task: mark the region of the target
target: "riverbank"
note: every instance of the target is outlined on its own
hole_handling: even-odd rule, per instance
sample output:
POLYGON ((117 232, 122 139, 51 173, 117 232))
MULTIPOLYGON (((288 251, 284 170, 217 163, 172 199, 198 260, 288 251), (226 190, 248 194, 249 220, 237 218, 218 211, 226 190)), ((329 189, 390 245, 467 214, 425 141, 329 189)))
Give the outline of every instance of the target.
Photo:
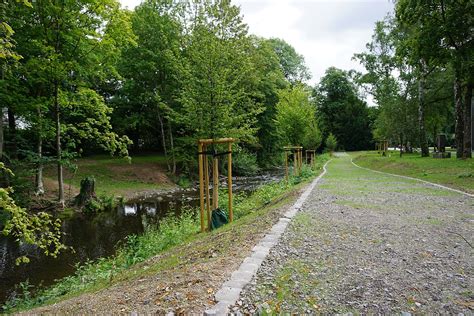
MULTIPOLYGON (((96 191, 98 195, 115 196, 120 196, 127 199, 153 192, 160 192, 171 191, 176 188, 176 184, 169 176, 167 172, 166 159, 163 155, 153 154, 133 156, 130 160, 118 157, 111 157, 107 155, 97 155, 78 159, 75 163, 78 168, 72 169, 64 167, 65 194, 67 199, 71 199, 78 194, 81 180, 89 176, 93 176, 96 181, 96 191)), ((56 167, 51 166, 50 168, 46 168, 44 178, 47 196, 55 198, 57 194, 56 167)))
POLYGON ((398 152, 390 153, 387 157, 383 157, 375 151, 370 152, 364 152, 350 153, 356 163, 360 166, 375 170, 401 175, 408 176, 443 185, 469 193, 474 193, 474 159, 463 160, 454 158, 448 159, 435 159, 431 157, 420 157, 420 154, 405 154, 400 158, 398 152))
POLYGON ((285 210, 285 206, 291 203, 298 197, 298 193, 312 177, 319 173, 328 156, 318 156, 316 172, 310 172, 306 169, 302 178, 293 178, 289 186, 282 182, 263 186, 248 198, 235 198, 235 222, 210 233, 198 233, 199 228, 197 218, 188 214, 176 219, 169 218, 160 224, 160 228, 151 228, 141 236, 129 238, 116 255, 81 267, 75 275, 60 280, 56 285, 41 291, 34 297, 27 295, 20 295, 16 301, 10 302, 7 311, 24 310, 46 304, 50 305, 33 311, 35 313, 120 313, 138 311, 149 313, 160 312, 200 311, 214 304, 214 292, 249 253, 253 246, 274 223, 285 210))

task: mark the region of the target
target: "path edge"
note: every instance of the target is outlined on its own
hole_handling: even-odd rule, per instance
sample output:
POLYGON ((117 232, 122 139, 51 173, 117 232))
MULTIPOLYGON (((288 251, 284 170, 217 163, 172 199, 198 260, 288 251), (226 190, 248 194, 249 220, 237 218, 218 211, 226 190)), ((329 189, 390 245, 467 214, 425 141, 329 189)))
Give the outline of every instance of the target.
POLYGON ((327 164, 333 160, 329 159, 323 166, 323 172, 314 179, 297 200, 283 216, 279 220, 252 249, 252 254, 244 259, 238 270, 234 271, 228 281, 224 282, 221 288, 216 292, 215 296, 216 304, 211 308, 203 313, 208 316, 215 315, 227 315, 229 312, 229 307, 235 304, 239 298, 242 290, 252 279, 256 274, 262 263, 268 255, 272 247, 277 244, 281 236, 292 219, 301 208, 303 204, 307 199, 312 191, 320 180, 327 172, 327 164))
POLYGON ((452 188, 439 184, 420 179, 412 177, 401 175, 385 172, 372 169, 364 167, 358 165, 354 162, 352 156, 351 158, 351 162, 355 167, 373 172, 402 178, 406 179, 413 180, 434 186, 440 188, 451 191, 455 192, 474 198, 474 194, 472 194, 456 189, 452 188))

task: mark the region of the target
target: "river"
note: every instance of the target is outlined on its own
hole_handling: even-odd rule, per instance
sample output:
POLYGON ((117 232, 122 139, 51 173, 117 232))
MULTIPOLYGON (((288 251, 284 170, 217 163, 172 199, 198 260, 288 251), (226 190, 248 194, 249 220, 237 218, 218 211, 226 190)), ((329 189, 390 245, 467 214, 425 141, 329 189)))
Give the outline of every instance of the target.
MULTIPOLYGON (((184 206, 198 206, 199 202, 197 185, 190 189, 180 189, 172 192, 151 194, 128 201, 124 206, 109 212, 103 212, 92 215, 77 213, 62 221, 63 243, 75 251, 66 251, 56 258, 47 257, 41 254, 39 250, 30 245, 19 244, 9 238, 0 236, 0 305, 2 305, 15 290, 15 285, 28 280, 29 284, 47 286, 53 284, 55 280, 73 274, 79 264, 102 257, 114 255, 118 245, 129 235, 142 233, 147 225, 158 223, 162 218, 171 214, 179 215, 184 206), (22 255, 28 255, 31 259, 31 263, 15 266, 15 259, 22 255)), ((284 170, 272 170, 253 177, 233 177, 233 192, 249 194, 261 185, 282 179, 284 170)))

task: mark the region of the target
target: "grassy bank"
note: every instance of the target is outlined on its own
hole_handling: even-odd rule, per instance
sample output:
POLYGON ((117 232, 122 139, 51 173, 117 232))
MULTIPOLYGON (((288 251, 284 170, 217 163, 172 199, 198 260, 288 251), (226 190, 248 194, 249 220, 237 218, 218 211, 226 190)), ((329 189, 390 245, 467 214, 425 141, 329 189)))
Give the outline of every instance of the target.
POLYGON ((16 298, 4 306, 5 312, 30 309, 38 306, 57 302, 86 293, 104 289, 125 280, 129 282, 145 276, 159 273, 163 275, 179 266, 179 271, 185 271, 202 262, 210 263, 215 262, 222 266, 220 256, 228 256, 235 262, 239 256, 245 256, 245 249, 251 249, 253 241, 270 228, 273 222, 279 218, 275 214, 276 207, 292 201, 296 196, 295 192, 316 175, 320 173, 324 162, 328 160, 328 155, 318 156, 316 170, 312 171, 308 168, 304 168, 302 177, 292 178, 288 184, 283 181, 263 186, 248 198, 236 197, 234 203, 236 221, 210 233, 199 234, 199 223, 194 212, 189 212, 178 218, 170 217, 161 222, 159 227, 149 227, 143 235, 129 237, 118 250, 115 256, 98 260, 79 267, 76 274, 59 280, 55 286, 40 290, 33 296, 28 289, 16 298), (231 253, 237 249, 238 253, 231 253))
POLYGON ((398 152, 392 152, 388 157, 383 157, 375 152, 365 152, 361 153, 350 153, 354 158, 354 162, 363 167, 395 174, 404 175, 444 185, 470 193, 474 193, 474 159, 462 160, 454 158, 448 159, 435 159, 431 157, 422 157, 418 154, 405 154, 400 158, 398 152))
MULTIPOLYGON (((65 167, 65 172, 66 194, 70 184, 72 187, 72 195, 77 194, 80 185, 80 181, 88 176, 93 176, 96 180, 96 190, 99 195, 111 195, 128 197, 137 192, 152 190, 168 189, 174 187, 174 183, 171 181, 166 173, 166 160, 164 156, 155 154, 135 156, 130 160, 123 158, 100 155, 83 158, 78 159, 74 164, 78 167, 75 169, 65 167)), ((56 169, 52 166, 46 169, 45 176, 45 182, 50 184, 51 191, 57 190, 56 177, 56 169)))

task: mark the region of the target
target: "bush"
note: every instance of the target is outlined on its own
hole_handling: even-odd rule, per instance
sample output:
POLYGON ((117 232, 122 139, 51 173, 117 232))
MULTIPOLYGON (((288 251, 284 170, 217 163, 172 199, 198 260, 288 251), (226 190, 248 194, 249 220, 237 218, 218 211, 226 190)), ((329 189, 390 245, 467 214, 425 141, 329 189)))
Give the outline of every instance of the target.
POLYGON ((180 175, 177 180, 176 182, 178 186, 180 186, 182 188, 188 188, 192 186, 192 182, 188 177, 184 175, 180 175))
POLYGON ((97 198, 90 199, 84 207, 82 207, 82 212, 86 214, 93 214, 98 213, 104 211, 111 211, 115 209, 118 205, 123 204, 123 197, 120 201, 120 199, 116 199, 115 196, 111 195, 102 195, 97 198))
POLYGON ((234 174, 247 176, 250 175, 254 175, 260 171, 259 166, 258 168, 257 157, 255 153, 251 153, 244 149, 239 151, 235 151, 233 155, 232 168, 234 174))
POLYGON ((330 133, 326 140, 326 146, 327 150, 331 153, 335 151, 337 147, 338 142, 335 136, 331 133, 330 133))

